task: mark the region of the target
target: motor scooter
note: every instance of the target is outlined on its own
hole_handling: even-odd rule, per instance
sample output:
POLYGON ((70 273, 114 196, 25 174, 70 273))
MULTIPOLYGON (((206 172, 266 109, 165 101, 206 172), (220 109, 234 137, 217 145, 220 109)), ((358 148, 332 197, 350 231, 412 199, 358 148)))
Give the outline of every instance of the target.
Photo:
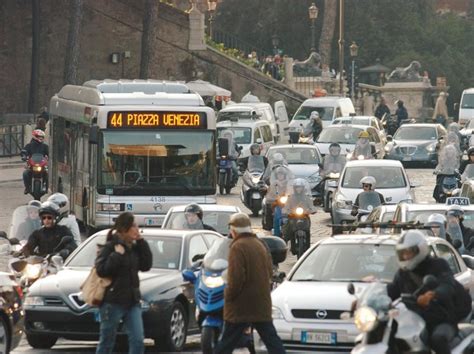
MULTIPOLYGON (((229 156, 230 147, 229 146, 228 139, 223 138, 219 138, 218 146, 219 156, 217 160, 218 166, 218 180, 219 192, 222 196, 225 190, 226 195, 231 193, 231 189, 237 185, 239 175, 233 172, 233 167, 237 158, 229 156)), ((242 149, 242 147, 238 147, 239 154, 242 149)))
POLYGON ((367 217, 372 211, 373 209, 381 205, 381 201, 378 193, 371 191, 366 191, 368 192, 363 192, 359 194, 359 205, 353 207, 357 208, 357 220, 361 222, 366 221, 367 217))
POLYGON ((241 200, 245 206, 251 210, 254 216, 258 216, 259 212, 262 208, 262 196, 261 191, 264 186, 264 183, 262 179, 265 168, 263 156, 257 155, 251 155, 248 160, 247 168, 244 173, 242 179, 243 180, 241 192, 241 200))
MULTIPOLYGON (((447 198, 453 196, 456 190, 460 185, 461 176, 457 172, 453 174, 445 174, 441 175, 441 174, 437 176, 437 181, 441 179, 441 184, 435 187, 434 197, 437 203, 445 203, 447 198)), ((436 172, 433 173, 436 174, 436 172)))
POLYGON ((46 194, 48 190, 48 161, 47 157, 41 154, 34 154, 29 157, 22 150, 22 160, 27 162, 26 168, 31 171, 31 184, 28 188, 29 190, 29 194, 31 194, 35 200, 40 200, 42 196, 46 194))
POLYGON ((331 213, 332 207, 333 197, 336 191, 339 182, 340 174, 339 172, 335 173, 336 172, 330 172, 324 179, 324 190, 323 207, 325 212, 331 213))

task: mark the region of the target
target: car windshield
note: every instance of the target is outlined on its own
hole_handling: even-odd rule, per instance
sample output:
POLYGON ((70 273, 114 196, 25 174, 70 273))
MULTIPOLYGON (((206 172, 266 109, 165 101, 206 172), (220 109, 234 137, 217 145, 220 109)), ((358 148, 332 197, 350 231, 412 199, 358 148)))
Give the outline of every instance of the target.
POLYGON ((313 111, 317 111, 319 114, 320 118, 324 121, 332 121, 334 114, 334 107, 319 107, 305 106, 301 106, 298 110, 293 117, 293 120, 308 120, 310 116, 313 111))
POLYGON ((292 276, 290 281, 325 281, 334 282, 341 281, 345 282, 356 281, 360 281, 365 277, 370 275, 374 276, 382 281, 388 282, 393 280, 394 275, 398 267, 394 246, 367 243, 365 244, 353 243, 351 244, 323 244, 318 246, 306 257, 292 276))
POLYGON ((376 190, 380 189, 403 188, 407 186, 407 182, 404 175, 401 167, 389 166, 352 166, 346 168, 343 176, 342 187, 347 188, 361 189, 360 180, 366 176, 371 176, 375 178, 376 182, 376 190))
POLYGON ((218 137, 222 137, 221 136, 224 131, 232 131, 233 135, 234 143, 241 144, 251 144, 252 129, 250 128, 226 127, 220 127, 222 128, 217 128, 218 137))
POLYGON ((315 148, 300 148, 296 146, 290 146, 292 147, 280 148, 271 148, 268 153, 268 158, 270 162, 276 153, 279 153, 283 155, 288 164, 320 164, 320 156, 315 148))
POLYGON ((436 133, 436 129, 433 127, 419 127, 413 128, 408 126, 398 129, 394 137, 395 140, 437 140, 436 133))
MULTIPOLYGON (((440 214, 445 215, 445 211, 437 209, 438 210, 423 210, 409 211, 407 214, 407 222, 413 221, 423 223, 427 222, 429 216, 435 213, 439 213, 440 214)), ((474 210, 465 210, 465 213, 463 223, 466 227, 470 228, 474 228, 474 210)))
POLYGON ((380 221, 384 222, 388 222, 392 220, 393 220, 394 212, 387 212, 382 215, 382 220, 380 221))
POLYGON ((252 118, 251 111, 221 111, 220 113, 219 111, 217 118, 217 122, 234 120, 245 119, 250 119, 252 118))
POLYGON ((350 144, 355 144, 358 138, 359 133, 364 129, 351 127, 332 126, 324 129, 319 136, 316 141, 318 143, 329 143, 350 144))
MULTIPOLYGON (((231 215, 235 213, 235 211, 204 211, 203 223, 210 226, 216 230, 219 234, 227 235, 229 231, 228 222, 231 215)), ((163 228, 168 229, 186 229, 186 223, 184 210, 180 212, 176 211, 176 212, 171 213, 169 218, 163 226, 163 228)))
MULTIPOLYGON (((152 236, 154 237, 145 237, 151 249, 153 260, 152 268, 167 269, 180 269, 181 250, 182 240, 178 237, 152 236)), ((80 249, 76 254, 67 260, 66 266, 71 267, 93 267, 99 248, 105 244, 106 235, 100 235, 87 242, 81 244, 80 249)))
POLYGON ((474 94, 464 94, 462 98, 461 107, 461 108, 468 109, 474 109, 474 94))

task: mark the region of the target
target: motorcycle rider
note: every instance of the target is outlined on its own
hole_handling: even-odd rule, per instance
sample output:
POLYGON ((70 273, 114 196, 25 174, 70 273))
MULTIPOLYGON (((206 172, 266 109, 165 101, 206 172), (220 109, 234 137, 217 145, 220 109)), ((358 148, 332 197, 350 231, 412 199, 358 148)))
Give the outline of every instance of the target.
POLYGON ((240 154, 240 152, 241 148, 234 142, 234 135, 232 131, 230 130, 227 130, 223 131, 221 136, 222 138, 226 138, 228 141, 229 147, 228 156, 229 158, 232 162, 232 170, 233 182, 236 184, 238 180, 238 171, 237 162, 236 162, 240 154))
POLYGON ((380 199, 381 204, 385 204, 384 196, 380 193, 375 191, 376 184, 376 180, 374 177, 370 176, 364 176, 360 181, 361 187, 362 185, 363 191, 359 193, 352 207, 351 215, 355 217, 358 213, 359 205, 359 198, 361 194, 369 192, 373 192, 377 193, 380 199))
MULTIPOLYGON (((49 149, 48 144, 44 143, 45 135, 44 131, 39 129, 35 129, 32 133, 32 138, 30 142, 23 148, 20 154, 23 161, 27 161, 33 154, 40 154, 47 158, 48 158, 49 154, 49 149)), ((23 175, 23 180, 25 188, 24 193, 25 194, 31 193, 30 189, 32 176, 32 172, 30 168, 25 168, 23 175)), ((44 178, 45 184, 42 188, 47 188, 48 184, 47 182, 48 178, 46 171, 44 171, 44 178)))
POLYGON ((438 157, 438 164, 434 170, 433 174, 437 175, 435 188, 433 192, 433 198, 438 201, 442 182, 445 176, 456 175, 459 173, 459 164, 460 164, 458 151, 456 147, 452 144, 446 144, 441 150, 438 157))
POLYGON ((463 136, 460 132, 460 126, 458 123, 454 122, 450 123, 447 130, 448 130, 448 134, 449 132, 453 132, 457 137, 460 145, 459 145, 461 150, 463 150, 463 145, 462 147, 463 141, 463 136))
POLYGON ((439 284, 436 288, 425 292, 419 295, 416 300, 416 305, 412 310, 416 311, 425 320, 429 338, 429 346, 436 354, 451 354, 450 343, 457 333, 457 323, 462 319, 458 318, 459 309, 464 311, 468 309, 460 309, 455 306, 457 294, 462 287, 456 280, 447 261, 443 258, 430 256, 430 250, 425 237, 420 230, 409 230, 402 235, 396 246, 396 251, 399 265, 399 269, 395 275, 393 281, 387 285, 388 295, 394 300, 400 298, 402 294, 412 294, 423 285, 423 278, 427 275, 435 276, 439 284))
POLYGON ((396 110, 395 114, 397 117, 397 122, 399 128, 401 124, 409 119, 407 110, 404 105, 404 103, 402 100, 398 100, 396 103, 398 108, 396 110))
POLYGON ((261 153, 261 149, 259 144, 255 143, 250 146, 250 156, 242 159, 242 163, 245 167, 245 169, 248 169, 248 165, 249 157, 252 156, 261 156, 263 160, 265 168, 268 166, 268 160, 266 156, 260 155, 261 153))
POLYGON ((467 166, 471 164, 474 164, 474 146, 472 146, 468 148, 467 152, 468 158, 467 160, 463 160, 460 165, 459 172, 462 175, 464 172, 467 166))
POLYGON ((203 223, 203 211, 201 207, 197 204, 190 204, 185 207, 185 217, 186 221, 182 228, 186 229, 197 230, 203 229, 207 230, 216 231, 215 229, 208 225, 203 223))
POLYGON ((431 227, 431 229, 435 237, 439 237, 449 241, 452 244, 450 236, 446 233, 446 231, 447 221, 445 216, 441 214, 436 213, 430 215, 425 224, 425 226, 427 226, 431 227))
POLYGON ((324 157, 323 166, 323 171, 321 171, 321 176, 324 177, 331 173, 340 173, 345 166, 346 160, 344 156, 340 155, 341 149, 340 145, 337 143, 332 143, 329 147, 329 153, 324 157))
POLYGON ((27 212, 27 216, 24 221, 24 222, 19 225, 17 233, 13 236, 19 240, 27 240, 33 230, 41 229, 41 222, 39 216, 39 209, 42 204, 38 201, 34 200, 29 202, 27 208, 26 206, 27 212), (39 207, 38 205, 39 202, 39 207))
POLYGON ((262 177, 266 184, 268 185, 270 182, 270 178, 273 170, 277 167, 282 166, 286 166, 288 165, 282 153, 275 153, 271 158, 271 159, 267 165, 263 177, 262 177))
POLYGON ((317 141, 316 140, 322 131, 323 129, 322 121, 320 117, 319 112, 315 111, 312 111, 310 115, 310 126, 312 127, 313 141, 317 141))
POLYGON ((43 227, 38 230, 35 230, 29 237, 28 241, 23 248, 21 252, 27 256, 34 254, 44 257, 55 252, 65 259, 69 256, 69 255, 77 246, 73 239, 73 236, 70 230, 65 226, 56 224, 56 222, 59 215, 59 207, 55 204, 49 201, 42 203, 39 213, 43 227), (71 241, 65 242, 60 250, 56 250, 63 237, 71 236, 71 241))
POLYGON ((456 239, 457 235, 463 236, 459 238, 462 243, 462 247, 458 249, 460 253, 470 253, 474 248, 474 230, 465 226, 463 222, 465 213, 463 209, 458 205, 452 205, 448 207, 446 214, 447 216, 447 231, 450 235, 453 240, 456 239))
POLYGON ((69 201, 66 195, 59 193, 54 193, 46 200, 54 203, 59 206, 60 210, 60 214, 57 223, 59 225, 63 225, 69 228, 73 235, 75 243, 79 245, 82 241, 78 224, 75 215, 70 214, 69 201))
POLYGON ((369 139, 369 133, 366 131, 361 131, 358 136, 358 139, 355 146, 354 150, 352 154, 351 160, 356 160, 360 157, 358 156, 363 156, 365 160, 366 159, 372 159, 375 152, 375 148, 370 144, 369 139))
POLYGON ((286 166, 282 165, 275 165, 275 168, 272 170, 270 178, 270 184, 267 189, 265 199, 265 207, 264 215, 268 224, 266 226, 271 228, 270 224, 273 225, 273 210, 274 204, 277 200, 280 195, 286 195, 288 184, 293 178, 291 171, 286 166))

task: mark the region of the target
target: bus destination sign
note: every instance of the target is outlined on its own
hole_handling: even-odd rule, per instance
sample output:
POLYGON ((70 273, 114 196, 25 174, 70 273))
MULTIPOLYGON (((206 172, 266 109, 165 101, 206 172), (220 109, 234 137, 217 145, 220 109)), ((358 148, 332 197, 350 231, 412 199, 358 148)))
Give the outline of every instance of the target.
POLYGON ((146 111, 110 111, 107 116, 107 128, 112 129, 177 129, 181 128, 196 129, 207 129, 207 123, 206 114, 203 112, 168 112, 146 111))

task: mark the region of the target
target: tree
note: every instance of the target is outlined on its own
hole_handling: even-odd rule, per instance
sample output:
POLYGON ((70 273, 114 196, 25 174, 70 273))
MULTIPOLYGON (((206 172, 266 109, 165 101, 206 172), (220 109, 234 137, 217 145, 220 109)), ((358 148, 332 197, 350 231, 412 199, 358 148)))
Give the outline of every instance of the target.
POLYGON ((319 51, 322 60, 322 64, 330 65, 331 61, 331 51, 333 43, 335 30, 336 30, 336 18, 338 6, 337 5, 337 1, 333 0, 324 0, 323 22, 319 44, 319 51))
POLYGON ((35 113, 37 105, 38 93, 39 77, 40 55, 40 0, 31 0, 32 10, 32 54, 31 65, 30 88, 29 94, 28 113, 35 113))
POLYGON ((160 5, 158 0, 145 0, 145 6, 143 20, 143 31, 142 35, 141 48, 140 79, 148 79, 150 75, 150 69, 152 57, 152 52, 155 48, 156 37, 156 33, 158 26, 157 24, 159 11, 159 5, 160 5))
POLYGON ((65 59, 64 76, 64 84, 78 84, 78 70, 80 54, 80 39, 83 14, 83 0, 70 0, 70 14, 68 35, 65 59))

